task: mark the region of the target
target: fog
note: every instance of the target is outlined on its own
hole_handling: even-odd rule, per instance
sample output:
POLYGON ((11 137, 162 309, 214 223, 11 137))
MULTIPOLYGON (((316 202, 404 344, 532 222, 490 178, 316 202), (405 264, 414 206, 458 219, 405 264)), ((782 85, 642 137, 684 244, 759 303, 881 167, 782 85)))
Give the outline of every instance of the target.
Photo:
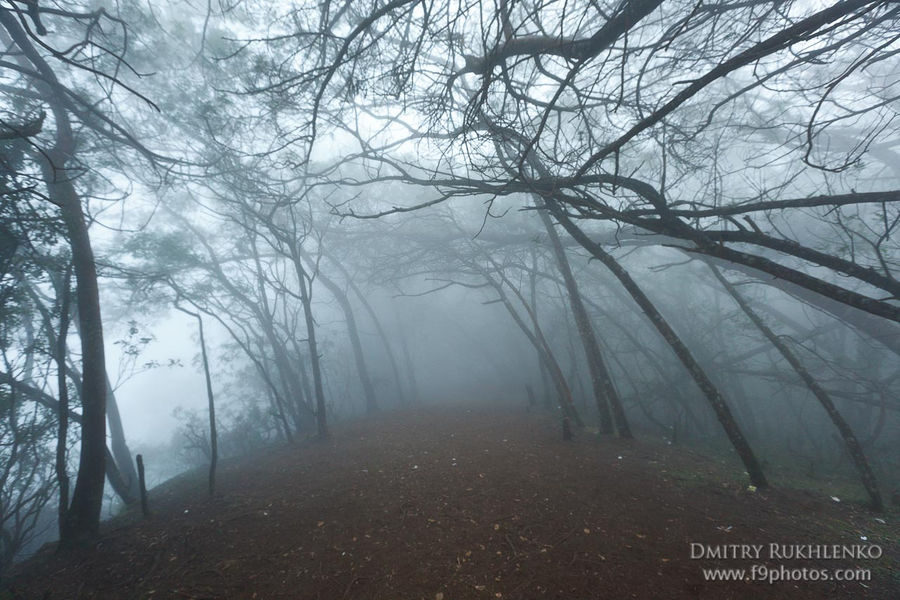
MULTIPOLYGON (((544 482, 534 498, 615 480, 616 461, 640 457, 623 477, 622 490, 666 485, 665 510, 713 511, 717 488, 727 489, 729 520, 763 511, 805 519, 822 511, 857 538, 896 548, 900 483, 900 283, 896 280, 900 213, 897 8, 886 2, 532 2, 520 0, 459 4, 441 1, 238 3, 17 0, 0 7, 0 406, 0 574, 28 588, 41 577, 13 569, 49 542, 64 562, 67 550, 101 547, 109 526, 163 527, 145 502, 173 518, 207 510, 210 524, 226 514, 245 481, 276 471, 350 490, 356 483, 328 479, 372 456, 374 474, 406 469, 391 460, 448 454, 487 453, 490 440, 511 440, 502 470, 514 479, 486 494, 500 506, 520 499, 502 496, 546 467, 557 483, 544 482), (530 439, 560 466, 530 466, 530 439), (610 459, 585 475, 573 464, 610 459), (202 486, 206 503, 182 509, 202 486)), ((646 551, 687 570, 695 557, 670 556, 696 525, 670 517, 686 529, 646 551)), ((555 590, 552 576, 496 587, 496 598, 555 590)), ((451 471, 435 479, 448 484, 450 505, 472 490, 451 471)), ((802 593, 852 597, 857 588, 803 586, 802 593)), ((634 576, 634 597, 647 596, 638 572, 651 567, 610 561, 634 576)), ((526 527, 504 538, 515 559, 532 533, 526 527)), ((163 568, 135 588, 166 587, 176 576, 163 568)), ((288 484, 265 480, 252 493, 287 494, 288 484)), ((635 523, 650 499, 628 496, 635 523)), ((810 525, 814 543, 845 543, 810 525)), ((314 507, 305 487, 295 507, 303 516, 314 507)), ((408 597, 444 597, 444 588, 427 588, 408 597)), ((587 534, 600 525, 556 524, 587 534)), ((751 546, 766 530, 739 533, 751 546)), ((240 588, 202 592, 225 598, 240 588)), ((336 565, 319 554, 319 572, 336 565)))

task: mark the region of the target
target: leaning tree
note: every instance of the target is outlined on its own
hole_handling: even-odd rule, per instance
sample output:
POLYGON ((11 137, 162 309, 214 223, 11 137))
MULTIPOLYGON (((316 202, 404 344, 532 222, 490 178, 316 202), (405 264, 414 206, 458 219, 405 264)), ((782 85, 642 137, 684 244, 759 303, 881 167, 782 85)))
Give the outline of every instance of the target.
POLYGON ((460 197, 494 198, 513 195, 543 207, 583 247, 613 272, 699 384, 757 483, 764 482, 756 460, 712 380, 646 294, 608 250, 628 238, 670 246, 725 268, 740 270, 832 313, 897 352, 900 310, 895 272, 899 197, 892 145, 898 127, 893 108, 900 92, 896 26, 900 8, 881 0, 845 0, 826 6, 795 2, 713 2, 630 0, 534 3, 527 0, 500 0, 459 5, 441 0, 396 0, 370 3, 330 2, 271 9, 269 34, 246 38, 235 54, 255 53, 271 67, 246 80, 241 94, 263 98, 271 117, 283 125, 277 148, 290 148, 308 170, 312 159, 332 159, 315 173, 324 180, 363 187, 398 182, 427 190, 425 198, 410 204, 387 202, 366 210, 355 199, 333 207, 344 216, 374 217, 420 209, 460 197), (346 175, 350 164, 367 169, 366 176, 346 175), (325 133, 348 143, 338 146, 324 142, 325 133))

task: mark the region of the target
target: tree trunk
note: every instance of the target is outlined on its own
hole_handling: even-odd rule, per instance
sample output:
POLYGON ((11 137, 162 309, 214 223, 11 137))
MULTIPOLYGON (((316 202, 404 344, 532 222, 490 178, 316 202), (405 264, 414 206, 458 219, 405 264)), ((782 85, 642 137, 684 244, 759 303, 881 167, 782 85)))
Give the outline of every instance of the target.
MULTIPOLYGON (((11 377, 8 373, 0 372, 0 382, 9 386, 15 391, 23 394, 35 402, 55 412, 59 411, 59 404, 57 399, 30 385, 19 381, 11 377)), ((107 448, 105 452, 106 459, 105 461, 106 475, 114 491, 124 500, 128 493, 126 483, 120 474, 110 450, 107 448)), ((67 412, 69 422, 82 424, 82 418, 80 414, 75 412, 70 408, 67 412)))
POLYGON ((595 399, 599 414, 601 431, 605 433, 613 433, 613 415, 615 419, 614 424, 620 437, 627 438, 632 437, 621 401, 605 362, 592 325, 563 247, 548 213, 539 205, 538 212, 549 238, 559 271, 563 277, 569 302, 587 360, 595 399))
POLYGON ((378 406, 373 384, 367 367, 354 313, 351 305, 347 296, 338 284, 319 271, 316 278, 326 287, 338 303, 345 317, 349 337, 357 369, 364 395, 366 412, 371 415, 378 411, 378 406))
POLYGON ((55 466, 59 489, 58 523, 60 535, 65 528, 67 514, 69 503, 69 479, 67 471, 67 446, 69 405, 68 386, 66 369, 67 365, 67 339, 69 324, 70 298, 70 284, 72 267, 70 262, 66 267, 59 289, 60 299, 60 312, 58 332, 56 341, 55 358, 57 363, 58 405, 57 415, 58 425, 55 466))
POLYGON ((280 406, 280 401, 277 397, 277 393, 271 387, 267 386, 269 401, 270 399, 270 408, 278 436, 288 443, 293 443, 293 437, 287 424, 280 406))
POLYGON ((321 368, 316 339, 316 328, 313 316, 310 293, 306 272, 301 263, 301 258, 295 249, 293 260, 298 278, 301 298, 307 330, 307 338, 310 354, 310 361, 312 369, 313 385, 315 394, 317 431, 320 438, 328 437, 328 432, 324 390, 323 386, 321 368))
POLYGON ((629 294, 640 307, 685 367, 708 401, 718 420, 743 463, 752 483, 759 488, 767 487, 768 482, 755 455, 719 391, 682 341, 647 296, 619 263, 571 222, 553 198, 549 197, 544 200, 556 219, 580 244, 607 267, 618 279, 629 294))
POLYGON ((42 98, 52 110, 56 129, 54 144, 50 150, 38 149, 43 179, 46 184, 49 199, 60 208, 70 245, 77 289, 78 319, 81 329, 81 343, 83 367, 82 388, 82 433, 78 473, 72 499, 61 535, 61 546, 70 545, 91 539, 98 533, 105 478, 106 442, 105 438, 106 384, 105 357, 98 282, 93 252, 80 198, 73 184, 72 174, 67 167, 75 152, 75 139, 67 108, 59 90, 61 86, 54 71, 36 49, 16 18, 10 10, 0 10, 0 22, 21 51, 23 56, 40 75, 38 85, 42 98))
MULTIPOLYGON (((215 490, 215 477, 218 458, 218 446, 214 396, 212 387, 208 356, 205 339, 202 317, 199 312, 193 312, 179 306, 176 299, 175 308, 184 313, 197 319, 200 349, 208 400, 208 407, 210 442, 210 464, 208 476, 208 492, 211 497, 215 490)), ((259 369, 259 363, 254 361, 259 369)))
POLYGON ((124 503, 129 505, 135 503, 139 500, 139 488, 138 479, 130 449, 128 446, 115 395, 107 376, 107 421, 109 429, 110 447, 119 473, 124 485, 121 491, 117 490, 117 492, 124 503))
MULTIPOLYGON (((300 381, 306 398, 313 399, 313 395, 309 375, 303 354, 299 349, 299 345, 295 341, 298 359, 297 359, 299 374, 300 372, 300 381)), ((311 415, 315 416, 315 409, 311 401, 307 407, 311 415)))
MULTIPOLYGON (((106 402, 107 422, 109 429, 109 443, 111 451, 107 456, 107 462, 112 457, 114 464, 107 468, 109 481, 113 485, 114 478, 109 476, 110 467, 116 474, 115 479, 116 483, 113 487, 115 492, 126 505, 131 505, 138 501, 139 495, 137 476, 125 435, 123 426, 117 404, 114 390, 107 374, 106 379, 106 387, 107 393, 106 402)), ((83 376, 71 362, 68 370, 80 380, 83 376)), ((80 333, 80 329, 76 322, 76 330, 80 333)))
POLYGON ((138 472, 139 490, 142 513, 144 517, 150 516, 147 492, 145 478, 145 470, 142 455, 138 454, 136 457, 138 472))
MULTIPOLYGON (((541 405, 546 409, 551 408, 549 401, 550 395, 550 390, 549 375, 546 367, 542 359, 539 351, 537 351, 538 369, 540 374, 542 395, 541 396, 541 405)), ((533 313, 537 316, 537 254, 533 247, 531 251, 532 264, 532 268, 529 275, 530 298, 533 313)))
MULTIPOLYGON (((573 402, 570 388, 567 383, 563 372, 539 326, 536 316, 529 308, 520 292, 507 280, 498 269, 502 282, 506 283, 518 298, 531 319, 535 331, 532 331, 517 312, 504 291, 503 286, 492 278, 487 270, 477 264, 471 265, 482 274, 485 280, 497 293, 504 306, 517 325, 537 350, 542 361, 548 369, 552 380, 557 390, 560 405, 566 418, 572 418, 579 428, 583 428, 584 424, 573 402)), ((568 426, 564 419, 564 428, 568 426)))
MULTIPOLYGON (((106 476, 114 492, 124 501, 129 492, 127 488, 127 483, 121 475, 114 458, 109 448, 106 448, 106 476)), ((70 420, 72 420, 73 413, 70 412, 70 420)))
POLYGON ((383 327, 381 322, 366 296, 353 280, 350 274, 345 267, 332 256, 328 256, 329 260, 339 269, 344 276, 349 287, 354 293, 371 319, 376 329, 376 331, 385 349, 385 352, 392 370, 398 397, 398 402, 400 406, 407 406, 407 399, 404 393, 399 369, 396 358, 388 337, 383 327))
POLYGON ((65 170, 48 163, 44 164, 44 175, 50 198, 60 207, 70 242, 77 289, 76 293, 82 356, 82 424, 81 447, 78 474, 70 505, 61 534, 61 542, 64 546, 85 541, 98 533, 105 481, 106 441, 106 386, 105 355, 97 275, 92 248, 79 197, 65 170))
POLYGON ((212 496, 215 490, 215 480, 218 457, 217 431, 215 411, 215 405, 208 360, 202 319, 201 315, 197 313, 198 326, 203 366, 208 398, 208 408, 210 435, 210 463, 208 481, 208 487, 209 495, 212 496))
MULTIPOLYGON (((112 386, 107 375, 107 421, 109 428, 109 440, 112 453, 107 452, 107 477, 115 492, 126 505, 132 504, 138 500, 137 478, 125 437, 112 386)), ((53 332, 52 317, 50 312, 44 304, 41 297, 26 282, 21 282, 43 318, 48 334, 50 344, 55 345, 58 339, 53 332)), ((64 372, 68 380, 75 386, 76 392, 81 388, 82 374, 67 353, 64 357, 66 361, 64 372)), ((69 288, 66 292, 69 304, 66 315, 66 327, 70 324, 73 311, 71 292, 71 276, 69 276, 69 288)), ((81 424, 80 416, 76 415, 73 420, 71 410, 67 409, 65 419, 81 424)), ((32 367, 26 363, 25 374, 29 379, 32 367)), ((30 331, 30 321, 26 321, 26 335, 34 335, 30 331)), ((75 320, 75 331, 80 335, 79 322, 75 320)), ((72 404, 66 389, 68 404, 72 404)), ((41 398, 36 401, 46 404, 41 398)), ((55 405, 54 412, 60 409, 55 405)))
POLYGON ((861 445, 849 425, 836 408, 830 396, 815 380, 792 351, 765 323, 733 286, 713 264, 707 264, 712 272, 745 314, 772 344, 804 382, 823 407, 840 434, 868 493, 874 510, 883 510, 883 503, 876 479, 861 445))
POLYGON ((399 337, 404 359, 404 363, 407 375, 411 399, 411 403, 415 404, 420 402, 418 386, 415 372, 415 368, 412 360, 405 328, 404 329, 402 320, 398 317, 397 321, 399 330, 399 337))

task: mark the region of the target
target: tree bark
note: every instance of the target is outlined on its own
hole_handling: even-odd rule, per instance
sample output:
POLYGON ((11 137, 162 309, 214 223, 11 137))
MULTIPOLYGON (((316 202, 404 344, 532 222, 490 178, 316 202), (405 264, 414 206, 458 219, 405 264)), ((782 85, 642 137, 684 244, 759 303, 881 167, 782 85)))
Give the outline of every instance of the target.
MULTIPOLYGON (((257 236, 248 230, 248 236, 256 270, 256 285, 258 301, 258 305, 252 308, 265 334, 274 355, 276 366, 283 390, 285 402, 279 404, 279 410, 286 428, 287 422, 285 411, 289 412, 297 432, 302 429, 301 417, 298 408, 298 403, 303 401, 303 392, 295 372, 291 365, 288 349, 276 333, 274 321, 274 311, 270 306, 265 286, 266 280, 257 245, 257 236)), ((221 270, 217 268, 217 272, 224 276, 221 270)), ((230 282, 225 285, 233 287, 230 282)))
POLYGON ((216 424, 215 405, 210 373, 208 356, 206 348, 202 317, 199 313, 195 314, 198 321, 198 326, 202 359, 208 398, 208 410, 210 434, 210 463, 208 479, 208 487, 209 495, 212 496, 215 490, 215 480, 218 457, 217 428, 216 424))
POLYGON ((136 457, 138 471, 139 487, 140 498, 142 513, 144 517, 148 517, 150 514, 145 479, 145 470, 142 455, 138 454, 136 457))
POLYGON ((391 346, 390 341, 385 331, 381 322, 368 299, 359 287, 353 280, 350 274, 344 266, 332 256, 326 255, 329 260, 339 269, 344 276, 347 282, 349 287, 354 293, 371 319, 381 340, 391 367, 397 392, 399 405, 406 406, 408 401, 404 392, 399 369, 395 354, 391 346))
MULTIPOLYGON (((107 463, 112 459, 113 465, 107 465, 107 476, 115 492, 126 505, 131 505, 138 501, 139 495, 137 476, 125 435, 113 388, 107 372, 106 381, 107 396, 106 400, 107 424, 109 428, 109 443, 111 452, 107 453, 107 463), (114 477, 110 476, 110 470, 116 471, 114 477)), ((68 371, 80 387, 82 374, 70 361, 68 371)), ((76 331, 80 334, 80 329, 76 320, 76 331)))
POLYGON ((829 394, 815 380, 792 351, 766 324, 734 287, 715 266, 708 264, 716 278, 747 316, 780 353, 806 385, 820 403, 839 432, 871 500, 871 505, 874 510, 883 510, 883 503, 876 479, 861 445, 849 425, 837 409, 829 394))
POLYGON ((82 424, 81 447, 78 474, 71 502, 61 534, 61 544, 68 545, 85 541, 98 533, 105 480, 106 442, 106 386, 105 354, 97 274, 90 240, 79 197, 71 181, 60 167, 45 163, 44 174, 51 200, 60 206, 69 237, 77 288, 76 293, 81 336, 82 366, 82 424))
POLYGON ((66 267, 59 287, 60 301, 60 317, 55 352, 55 359, 57 363, 57 381, 59 398, 57 414, 58 424, 55 467, 59 488, 58 523, 60 534, 64 531, 69 503, 69 479, 67 471, 67 448, 69 403, 67 373, 67 337, 69 325, 70 297, 70 284, 72 267, 70 262, 66 267))
POLYGON ((98 534, 105 479, 106 441, 106 378, 102 323, 97 275, 91 243, 80 197, 75 189, 68 166, 75 153, 75 138, 59 80, 51 67, 35 48, 13 13, 8 10, 0 10, 0 23, 22 52, 22 60, 27 60, 38 74, 38 89, 53 113, 56 129, 53 147, 40 153, 39 160, 49 199, 60 208, 69 239, 75 276, 83 367, 82 388, 82 433, 78 474, 72 498, 61 533, 61 545, 66 546, 88 540, 98 534))
POLYGON ((614 425, 620 437, 631 438, 632 436, 619 395, 616 389, 602 354, 598 341, 563 247, 548 213, 539 204, 538 212, 547 233, 560 272, 563 277, 569 302, 587 360, 595 400, 599 414, 601 432, 612 433, 614 425))
POLYGON ((202 317, 199 312, 192 312, 178 305, 176 300, 175 308, 184 313, 197 319, 200 349, 208 400, 208 409, 210 440, 210 465, 208 475, 208 494, 213 496, 215 489, 215 479, 218 456, 218 445, 214 395, 212 387, 208 356, 205 339, 202 317))
MULTIPOLYGON (((15 379, 5 372, 0 372, 0 382, 9 386, 15 391, 23 394, 35 402, 55 412, 59 410, 58 400, 39 389, 15 379)), ((105 464, 107 477, 113 490, 125 501, 128 492, 126 483, 120 474, 110 450, 107 447, 105 464)), ((69 423, 74 422, 80 425, 82 421, 81 415, 69 409, 67 413, 69 423)))
POLYGON ((117 470, 121 477, 124 487, 116 490, 123 502, 129 505, 139 501, 139 490, 138 479, 131 452, 126 439, 114 392, 107 376, 107 423, 109 428, 110 446, 117 470))
POLYGON ((316 328, 313 316, 310 293, 307 274, 301 262, 301 257, 293 247, 293 260, 298 278, 301 298, 307 330, 307 340, 309 348, 316 405, 316 412, 317 432, 320 438, 328 437, 328 432, 324 390, 323 386, 320 360, 316 338, 316 328))
POLYGON ((399 338, 403 354, 405 367, 407 375, 411 400, 411 404, 415 404, 421 401, 419 394, 418 385, 415 372, 415 368, 412 360, 405 328, 403 326, 403 322, 398 316, 397 321, 399 330, 399 338))
POLYGON ((617 278, 629 294, 640 307, 685 367, 708 401, 718 420, 743 463, 752 483, 759 488, 767 487, 768 482, 757 459, 727 404, 717 388, 672 328, 637 284, 617 261, 570 221, 568 217, 552 197, 548 197, 544 200, 554 216, 567 231, 587 250, 607 267, 617 278))
MULTIPOLYGON (((552 408, 549 401, 550 395, 550 391, 549 374, 538 350, 537 355, 541 384, 542 395, 540 404, 546 409, 552 408)), ((537 254, 532 246, 531 252, 532 264, 532 268, 529 274, 529 283, 530 299, 533 313, 537 316, 537 267, 538 261, 537 254)))
POLYGON ((366 412, 371 415, 378 411, 378 405, 372 381, 367 367, 355 317, 352 307, 346 294, 338 284, 319 271, 316 278, 326 287, 338 303, 344 314, 351 346, 364 395, 366 412))
POLYGON ((485 280, 497 293, 500 300, 514 321, 538 352, 542 361, 547 367, 557 391, 561 407, 565 418, 572 418, 579 428, 583 428, 584 424, 573 402, 571 392, 562 370, 542 332, 536 317, 529 308, 520 292, 508 281, 498 269, 502 282, 495 281, 487 270, 477 264, 472 264, 474 268, 481 273, 485 280), (501 283, 506 283, 519 299, 531 319, 534 330, 533 332, 518 313, 506 294, 501 283))

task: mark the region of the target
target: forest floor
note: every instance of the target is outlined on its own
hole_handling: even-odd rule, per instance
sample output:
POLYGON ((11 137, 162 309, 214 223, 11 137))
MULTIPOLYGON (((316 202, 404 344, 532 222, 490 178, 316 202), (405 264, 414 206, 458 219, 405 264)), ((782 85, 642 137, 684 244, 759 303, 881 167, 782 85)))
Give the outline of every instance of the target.
POLYGON ((645 598, 801 598, 900 598, 900 548, 897 510, 878 516, 857 504, 798 490, 749 491, 730 465, 676 446, 596 438, 583 432, 571 443, 561 441, 557 422, 545 415, 493 411, 421 409, 336 426, 329 440, 308 442, 222 465, 216 497, 206 497, 204 476, 193 473, 150 491, 153 515, 144 521, 131 514, 106 522, 100 543, 93 550, 59 554, 48 548, 16 569, 1 598, 48 599, 320 599, 447 600, 645 598), (870 582, 761 581, 705 582, 704 568, 750 568, 755 564, 774 569, 871 569, 870 582), (877 544, 884 550, 879 559, 793 560, 770 557, 769 544, 877 544), (759 560, 691 559, 692 545, 763 544, 759 560))

